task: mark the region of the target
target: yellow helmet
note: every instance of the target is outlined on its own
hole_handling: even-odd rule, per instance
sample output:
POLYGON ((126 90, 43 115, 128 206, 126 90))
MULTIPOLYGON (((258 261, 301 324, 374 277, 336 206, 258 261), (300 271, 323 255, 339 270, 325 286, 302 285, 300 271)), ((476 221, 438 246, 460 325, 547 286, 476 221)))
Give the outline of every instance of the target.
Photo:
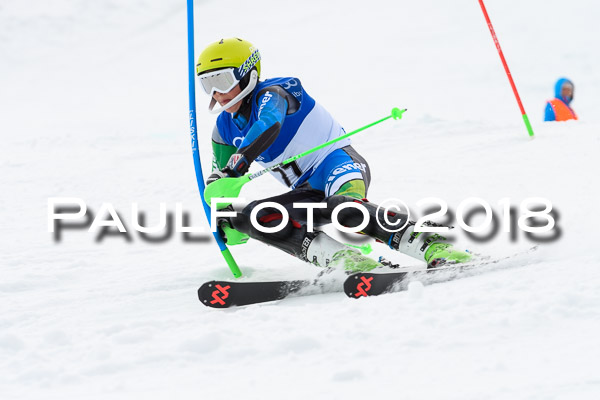
POLYGON ((212 113, 219 113, 226 110, 236 104, 252 92, 257 85, 260 72, 260 53, 250 42, 237 38, 228 38, 211 44, 200 54, 196 67, 196 73, 205 92, 212 97, 208 109, 212 113), (216 101, 213 95, 215 91, 223 93, 227 93, 239 84, 241 91, 236 97, 220 108, 215 109, 216 101))
POLYGON ((232 67, 237 69, 237 74, 240 79, 255 66, 259 77, 261 72, 260 61, 260 54, 253 44, 245 40, 237 38, 227 38, 213 43, 206 47, 199 56, 196 68, 197 75, 219 69, 232 67))

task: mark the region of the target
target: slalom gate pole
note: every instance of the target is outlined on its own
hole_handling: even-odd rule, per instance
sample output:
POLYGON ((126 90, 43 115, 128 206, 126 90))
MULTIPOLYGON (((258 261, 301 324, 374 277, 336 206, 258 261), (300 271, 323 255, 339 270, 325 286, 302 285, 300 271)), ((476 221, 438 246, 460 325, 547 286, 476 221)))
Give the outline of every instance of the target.
MULTIPOLYGON (((187 20, 188 52, 188 67, 189 89, 189 115, 191 142, 197 183, 200 193, 204 209, 209 225, 211 220, 211 209, 204 199, 203 195, 205 188, 199 151, 197 133, 195 91, 195 78, 194 35, 194 25, 193 0, 187 0, 187 20)), ((232 273, 236 278, 240 277, 242 274, 235 260, 218 232, 214 231, 213 235, 218 245, 220 250, 232 273)))
POLYGON ((519 95, 506 61, 502 51, 486 9, 484 5, 483 0, 479 0, 480 5, 488 26, 505 70, 514 94, 516 98, 518 104, 525 124, 530 137, 531 138, 535 137, 533 131, 527 115, 525 111, 519 95))
MULTIPOLYGON (((355 130, 333 139, 297 155, 291 157, 279 163, 252 174, 247 174, 240 177, 227 177, 219 179, 209 185, 204 192, 204 198, 206 203, 210 204, 213 198, 234 198, 238 197, 241 190, 244 185, 252 180, 257 178, 273 170, 284 166, 298 159, 353 135, 382 122, 390 118, 401 119, 403 114, 407 109, 392 108, 390 115, 355 130)), ((224 207, 232 203, 224 202, 218 202, 224 207)))

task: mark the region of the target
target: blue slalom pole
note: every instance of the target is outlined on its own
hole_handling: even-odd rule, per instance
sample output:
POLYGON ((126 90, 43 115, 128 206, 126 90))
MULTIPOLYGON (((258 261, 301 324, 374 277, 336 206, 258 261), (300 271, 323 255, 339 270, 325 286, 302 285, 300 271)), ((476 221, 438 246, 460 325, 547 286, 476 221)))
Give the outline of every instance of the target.
MULTIPOLYGON (((187 16, 188 38, 188 67, 189 89, 189 115, 191 142, 197 183, 207 219, 210 226, 211 216, 211 209, 204 199, 204 195, 205 186, 199 152, 196 119, 195 84, 195 71, 194 42, 194 25, 193 0, 187 0, 187 16)), ((242 274, 235 260, 224 242, 217 231, 212 233, 231 271, 236 278, 240 277, 242 274)))

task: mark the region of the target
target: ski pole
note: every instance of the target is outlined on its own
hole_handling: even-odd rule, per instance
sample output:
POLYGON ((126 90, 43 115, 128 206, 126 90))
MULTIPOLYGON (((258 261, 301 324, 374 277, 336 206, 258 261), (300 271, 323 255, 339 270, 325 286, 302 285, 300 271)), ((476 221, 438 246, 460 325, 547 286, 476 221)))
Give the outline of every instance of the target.
MULTIPOLYGON (((400 110, 399 108, 393 108, 389 115, 379 120, 369 124, 317 146, 302 153, 291 157, 279 163, 252 174, 247 174, 240 177, 228 177, 222 178, 208 185, 204 191, 204 198, 207 204, 211 204, 211 199, 223 197, 232 198, 238 197, 241 190, 244 185, 252 180, 257 178, 277 168, 279 168, 296 160, 353 135, 382 122, 390 118, 401 119, 403 114, 407 109, 400 110)), ((226 207, 229 203, 218 203, 226 207)))
POLYGON ((534 133, 522 103, 515 84, 513 80, 512 75, 509 69, 493 27, 483 2, 483 0, 478 0, 487 23, 493 39, 502 62, 508 78, 519 107, 530 138, 534 138, 534 133))
MULTIPOLYGON (((205 188, 200 157, 199 152, 197 136, 195 92, 195 75, 194 66, 195 62, 194 55, 194 35, 193 12, 193 0, 187 0, 187 13, 188 57, 189 96, 189 109, 190 131, 193 156, 197 182, 206 216, 210 225, 211 217, 211 209, 202 196, 205 188)), ((218 232, 213 232, 213 234, 222 254, 232 273, 236 278, 240 277, 242 274, 235 260, 218 232)))

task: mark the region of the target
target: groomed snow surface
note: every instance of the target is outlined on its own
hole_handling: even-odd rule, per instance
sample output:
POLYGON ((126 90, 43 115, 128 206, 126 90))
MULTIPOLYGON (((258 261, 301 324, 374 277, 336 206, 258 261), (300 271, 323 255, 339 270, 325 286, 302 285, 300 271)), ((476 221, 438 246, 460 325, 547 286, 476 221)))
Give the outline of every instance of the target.
MULTIPOLYGON (((207 229, 196 185, 188 135, 185 1, 4 0, 0 6, 0 117, 1 154, 0 395, 1 399, 342 399, 365 398, 422 399, 600 399, 600 271, 597 259, 598 183, 600 60, 597 50, 599 4, 591 1, 485 1, 537 137, 529 140, 477 0, 401 2, 317 1, 289 2, 197 1, 195 14, 197 51, 216 39, 237 35, 254 42, 262 52, 263 77, 299 76, 308 91, 350 131, 386 115, 393 106, 409 108, 402 121, 387 121, 354 137, 354 147, 369 160, 374 178, 368 197, 375 203, 391 198, 402 199, 419 216, 418 200, 433 196, 444 199, 453 212, 466 197, 482 197, 500 215, 499 199, 508 198, 516 208, 528 196, 550 199, 558 217, 553 239, 542 242, 536 252, 506 261, 498 271, 426 287, 416 282, 405 292, 354 301, 339 292, 229 310, 206 309, 196 298, 197 287, 209 279, 232 279, 212 239, 186 244, 179 233, 160 243, 145 242, 132 228, 132 203, 138 203, 150 226, 159 220, 159 202, 165 202, 170 213, 180 201, 194 225, 207 229), (97 214, 103 203, 113 203, 130 232, 130 242, 119 236, 106 236, 99 242, 85 229, 64 230, 59 243, 47 229, 48 197, 79 197, 97 214), (573 105, 581 121, 542 124, 544 104, 560 76, 572 78, 576 87, 573 105)), ((314 277, 320 270, 253 241, 231 249, 247 280, 314 277)), ((455 242, 474 251, 495 256, 522 251, 537 243, 513 227, 514 240, 501 229, 484 242, 473 241, 458 227, 455 242)), ((204 110, 209 100, 198 92, 198 120, 205 174, 210 166, 210 132, 215 119, 204 110)), ((273 178, 264 177, 244 189, 243 195, 251 200, 285 191, 273 178)), ((420 263, 378 245, 375 252, 408 266, 420 263)))

